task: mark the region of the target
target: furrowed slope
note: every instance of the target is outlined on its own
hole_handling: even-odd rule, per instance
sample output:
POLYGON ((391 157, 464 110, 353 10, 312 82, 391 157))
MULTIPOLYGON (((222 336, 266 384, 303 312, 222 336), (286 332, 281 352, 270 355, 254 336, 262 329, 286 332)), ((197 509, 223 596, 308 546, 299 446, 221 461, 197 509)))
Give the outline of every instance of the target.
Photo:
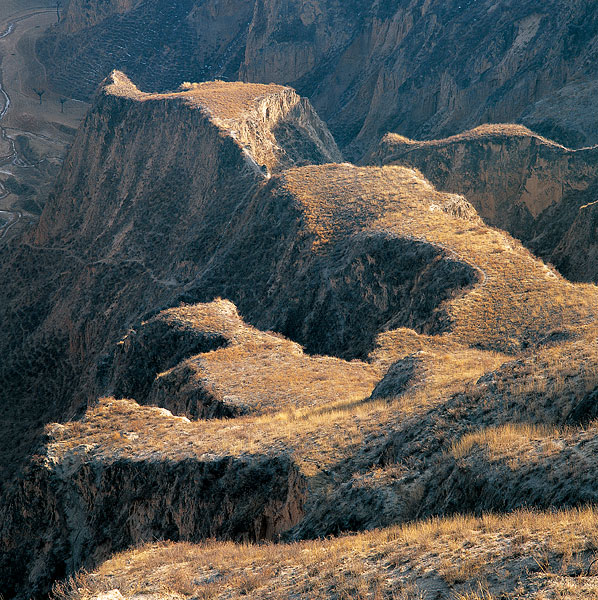
POLYGON ((418 168, 440 189, 465 195, 486 222, 506 230, 519 239, 534 252, 557 266, 565 276, 578 281, 596 281, 598 274, 591 258, 593 242, 589 231, 584 232, 580 224, 589 222, 587 206, 591 206, 596 197, 598 174, 598 148, 571 150, 537 135, 521 126, 507 125, 486 125, 446 139, 430 141, 414 141, 395 134, 388 134, 366 161, 375 164, 397 164, 418 168))
POLYGON ((99 3, 86 0, 73 0, 64 8, 59 26, 49 30, 36 49, 48 69, 49 80, 53 86, 75 98, 89 99, 101 81, 116 67, 132 77, 145 89, 173 90, 184 81, 201 81, 222 77, 235 81, 245 50, 244 40, 253 12, 252 2, 236 0, 197 2, 193 0, 110 0, 99 3))
POLYGON ((448 136, 486 122, 524 122, 535 130, 571 146, 580 147, 598 142, 592 116, 596 107, 595 31, 598 14, 592 0, 577 0, 566 4, 553 0, 538 5, 538 1, 509 2, 444 0, 356 1, 253 0, 249 2, 146 0, 139 2, 103 2, 101 10, 82 1, 70 2, 58 26, 50 31, 38 49, 54 84, 75 97, 88 97, 112 68, 120 68, 151 89, 172 89, 184 81, 221 77, 291 85, 310 99, 350 158, 359 158, 389 130, 424 139, 448 136))

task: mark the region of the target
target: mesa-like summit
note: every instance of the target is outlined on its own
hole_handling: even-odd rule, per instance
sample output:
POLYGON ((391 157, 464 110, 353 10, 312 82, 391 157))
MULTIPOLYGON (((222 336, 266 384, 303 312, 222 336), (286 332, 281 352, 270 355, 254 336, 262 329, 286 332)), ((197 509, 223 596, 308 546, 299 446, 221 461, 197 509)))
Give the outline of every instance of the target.
POLYGON ((598 4, 587 0, 143 0, 3 0, 0 24, 0 600, 145 600, 254 599, 401 600, 598 600, 598 89, 598 4))

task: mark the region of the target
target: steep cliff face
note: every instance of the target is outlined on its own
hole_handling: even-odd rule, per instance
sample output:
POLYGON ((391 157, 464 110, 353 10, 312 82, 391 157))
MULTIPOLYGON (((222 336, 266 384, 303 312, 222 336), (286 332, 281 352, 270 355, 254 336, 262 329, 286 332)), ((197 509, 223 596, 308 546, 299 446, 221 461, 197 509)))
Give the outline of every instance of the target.
POLYGON ((594 189, 591 203, 583 205, 576 211, 574 221, 559 242, 551 256, 552 261, 564 272, 568 274, 573 280, 591 280, 598 283, 598 208, 597 201, 592 199, 597 197, 598 190, 594 189))
POLYGON ((176 418, 162 409, 145 409, 137 414, 129 402, 123 401, 103 406, 87 416, 86 424, 56 425, 50 428, 46 445, 34 459, 2 510, 3 522, 0 533, 3 547, 0 558, 3 592, 11 597, 19 590, 27 589, 27 597, 42 597, 54 580, 85 566, 90 567, 119 550, 153 539, 196 540, 218 537, 249 541, 273 539, 300 519, 306 490, 305 481, 290 458, 284 454, 229 456, 195 452, 188 442, 191 432, 186 419, 176 418), (112 419, 112 433, 100 422, 107 417, 112 419), (110 441, 111 436, 126 442, 120 448, 110 441))
POLYGON ((13 453, 25 454, 44 420, 75 414, 90 397, 97 378, 101 379, 102 353, 109 354, 114 345, 143 314, 175 301, 189 283, 205 269, 217 249, 222 247, 231 220, 242 215, 256 191, 268 183, 268 169, 279 170, 282 163, 330 161, 340 156, 333 141, 306 104, 287 88, 217 84, 160 97, 142 94, 124 77, 116 73, 106 84, 76 138, 57 185, 37 228, 26 238, 12 246, 3 265, 1 315, 4 330, 0 343, 3 358, 0 369, 3 421, 8 433, 1 438, 2 468, 10 470, 18 466, 13 453), (263 127, 259 140, 255 135, 254 117, 263 127), (26 413, 37 415, 35 426, 23 418, 26 413), (40 394, 46 399, 39 407, 40 394))
POLYGON ((595 112, 595 35, 598 12, 591 0, 577 0, 564 4, 555 0, 539 4, 534 0, 521 2, 484 0, 469 3, 458 0, 345 1, 255 0, 248 2, 180 2, 171 6, 170 0, 145 0, 121 15, 96 24, 92 17, 87 28, 70 34, 65 23, 86 21, 81 5, 72 2, 59 29, 40 46, 40 54, 49 66, 52 80, 79 97, 88 96, 95 85, 113 68, 123 68, 145 85, 174 87, 185 79, 224 76, 258 82, 289 84, 310 99, 350 157, 360 156, 388 131, 425 139, 451 135, 486 122, 521 121, 558 141, 578 147, 598 142, 595 129, 586 116, 595 112), (147 48, 130 32, 146 27, 147 48), (567 110, 583 101, 585 110, 567 110))
POLYGON ((598 176, 598 148, 571 150, 537 135, 523 127, 511 125, 486 125, 444 140, 416 141, 389 133, 367 160, 374 164, 397 164, 418 168, 440 189, 465 195, 487 223, 506 230, 521 240, 535 252, 558 267, 567 277, 580 281, 596 281, 598 274, 593 262, 583 257, 592 256, 591 234, 581 230, 590 226, 584 216, 589 212, 584 208, 594 201, 598 176))
POLYGON ((127 247, 151 255, 154 242, 144 238, 142 231, 149 228, 148 218, 155 224, 167 221, 169 229, 153 228, 159 236, 183 236, 181 228, 190 229, 188 215, 195 212, 197 237, 206 241, 214 234, 212 225, 217 214, 228 213, 272 172, 294 165, 340 161, 341 156, 331 135, 306 101, 289 88, 274 86, 213 83, 186 86, 179 92, 167 94, 147 94, 140 92, 123 73, 115 72, 105 84, 78 134, 57 185, 60 195, 50 199, 35 234, 35 242, 42 245, 57 237, 64 245, 75 239, 82 246, 94 241, 94 246, 118 255, 123 248, 125 230, 127 247), (215 205, 209 202, 217 190, 228 190, 215 205), (172 216, 172 204, 176 199, 186 203, 172 216), (159 160, 160 173, 154 178, 147 175, 159 160), (63 227, 57 219, 70 219, 63 227), (159 202, 163 194, 171 202, 159 202), (78 195, 83 196, 77 203, 71 201, 78 195), (230 179, 231 172, 240 174, 230 179))
MULTIPOLYGON (((242 72, 249 81, 287 81, 309 96, 319 112, 327 121, 342 146, 350 144, 349 154, 359 154, 373 141, 390 130, 416 137, 431 138, 453 134, 484 122, 516 121, 540 99, 549 98, 574 79, 586 82, 595 79, 592 26, 598 17, 594 4, 587 1, 568 3, 506 2, 480 1, 476 2, 407 0, 396 3, 373 1, 367 3, 313 2, 264 0, 257 2, 242 72), (289 14, 294 18, 293 34, 285 27, 289 14)), ((555 101, 553 110, 545 109, 545 115, 533 122, 545 131, 551 119, 562 123, 561 130, 554 126, 551 132, 558 140, 571 134, 555 101)), ((595 139, 580 134, 583 126, 572 125, 573 132, 584 145, 595 139)))

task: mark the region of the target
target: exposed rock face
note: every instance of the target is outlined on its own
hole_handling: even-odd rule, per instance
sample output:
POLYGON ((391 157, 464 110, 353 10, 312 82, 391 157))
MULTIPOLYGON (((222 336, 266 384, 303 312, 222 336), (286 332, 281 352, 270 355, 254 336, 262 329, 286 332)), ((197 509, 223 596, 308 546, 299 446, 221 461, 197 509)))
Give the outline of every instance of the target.
POLYGON ((9 456, 25 452, 38 428, 26 424, 25 413, 37 414, 40 427, 46 418, 56 419, 75 414, 96 391, 90 391, 101 377, 102 361, 98 356, 111 353, 114 345, 143 314, 170 303, 183 293, 185 285, 209 265, 235 215, 241 218, 253 195, 268 182, 268 169, 280 170, 280 163, 329 161, 340 155, 321 122, 291 90, 277 86, 212 84, 161 97, 141 94, 122 74, 114 74, 104 87, 75 140, 59 181, 37 228, 28 237, 7 251, 3 267, 0 312, 4 330, 0 343, 3 359, 0 365, 3 423, 10 433, 1 436, 0 451, 8 453, 0 468, 10 470, 19 464, 9 456), (251 137, 256 128, 249 123, 255 117, 264 127, 261 138, 251 137), (48 381, 47 368, 57 375, 48 381), (46 398, 40 408, 39 393, 46 398))
MULTIPOLYGON (((196 455, 185 447, 185 420, 175 419, 162 409, 145 409, 137 418, 143 419, 143 431, 135 430, 132 424, 121 423, 113 430, 113 435, 130 443, 126 449, 116 451, 104 441, 77 440, 80 424, 51 427, 47 445, 32 463, 2 512, 1 535, 4 550, 0 556, 3 590, 9 597, 24 586, 30 596, 41 597, 53 581, 82 567, 96 564, 117 551, 142 542, 156 539, 195 540, 218 537, 249 541, 274 539, 300 519, 306 490, 305 481, 287 455, 239 456, 196 455), (165 455, 145 438, 162 429, 168 430, 167 442, 171 450, 165 455)), ((112 413, 127 412, 128 403, 112 406, 112 413)), ((93 417, 88 415, 88 424, 93 428, 93 417)))
POLYGON ((418 168, 439 188, 466 196, 486 222, 506 230, 520 239, 535 252, 554 264, 569 278, 580 281, 597 281, 598 274, 594 257, 591 219, 587 218, 595 197, 598 178, 598 148, 572 150, 540 137, 523 127, 510 125, 487 125, 447 139, 417 142, 394 134, 386 135, 379 147, 367 160, 375 164, 398 164, 418 168))
POLYGON ((598 18, 594 5, 586 0, 571 4, 526 2, 454 2, 413 0, 396 3, 374 1, 364 4, 358 2, 306 3, 291 1, 263 0, 258 3, 249 36, 243 72, 249 80, 287 81, 309 96, 342 145, 352 141, 350 152, 359 154, 372 140, 391 130, 414 137, 434 138, 456 133, 481 123, 518 120, 527 108, 542 98, 549 97, 576 76, 585 82, 596 77, 592 64, 593 40, 591 24, 598 18), (285 37, 287 14, 295 15, 293 34, 285 37))
POLYGON ((98 82, 113 68, 123 68, 144 85, 175 87, 183 80, 224 76, 252 81, 286 83, 309 97, 350 157, 361 155, 389 130, 417 138, 439 138, 488 122, 522 121, 561 142, 577 146, 598 142, 594 126, 585 126, 589 115, 595 113, 595 33, 598 16, 592 0, 578 0, 565 4, 553 0, 539 4, 534 0, 520 2, 484 0, 463 3, 459 0, 343 1, 264 0, 190 3, 167 0, 146 0, 121 13, 127 3, 111 3, 110 12, 119 14, 100 21, 94 9, 88 16, 79 2, 72 2, 58 31, 50 35, 39 51, 49 64, 52 79, 78 96, 88 96, 98 82), (582 98, 586 104, 580 117, 567 110, 573 96, 582 98), (139 37, 130 33, 145 27, 148 34, 139 37), (71 34, 74 25, 87 27, 71 34), (102 49, 92 56, 91 48, 102 49))
MULTIPOLYGON (((551 256, 552 262, 556 265, 565 273, 574 280, 590 280, 598 283, 598 201, 594 200, 581 206, 576 213, 572 224, 561 239, 551 256)), ((597 198, 598 191, 595 186, 591 198, 597 198)))

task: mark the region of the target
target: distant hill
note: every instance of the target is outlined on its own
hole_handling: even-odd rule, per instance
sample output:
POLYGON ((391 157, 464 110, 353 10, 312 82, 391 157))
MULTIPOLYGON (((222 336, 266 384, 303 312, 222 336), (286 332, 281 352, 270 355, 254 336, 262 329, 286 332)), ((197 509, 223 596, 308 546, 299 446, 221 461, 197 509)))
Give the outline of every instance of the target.
POLYGON ((470 0, 389 0, 307 2, 296 0, 236 0, 195 2, 191 0, 112 0, 100 3, 71 0, 58 27, 50 31, 37 49, 55 86, 74 97, 89 98, 101 80, 114 68, 123 69, 146 89, 174 89, 183 81, 219 78, 291 85, 310 99, 350 158, 360 157, 389 130, 418 139, 445 137, 487 122, 523 122, 539 133, 573 148, 598 143, 598 130, 595 124, 597 64, 595 53, 598 10, 592 0, 561 2, 470 0))

